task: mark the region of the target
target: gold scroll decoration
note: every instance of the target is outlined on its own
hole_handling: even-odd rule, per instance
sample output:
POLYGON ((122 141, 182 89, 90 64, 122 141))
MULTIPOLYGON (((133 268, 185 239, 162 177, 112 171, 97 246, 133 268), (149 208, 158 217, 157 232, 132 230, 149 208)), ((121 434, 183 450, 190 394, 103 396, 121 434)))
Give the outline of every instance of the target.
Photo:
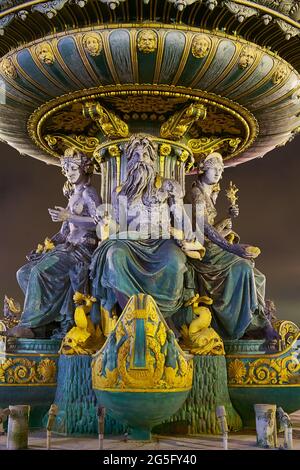
POLYGON ((160 129, 160 134, 162 138, 173 140, 178 140, 184 137, 194 123, 200 119, 205 119, 207 110, 203 104, 199 103, 193 103, 188 106, 184 107, 181 111, 177 112, 170 117, 165 123, 163 123, 160 129))
POLYGON ((234 138, 230 137, 226 138, 212 137, 205 137, 198 139, 190 139, 187 144, 190 149, 195 157, 203 157, 208 155, 213 152, 222 150, 226 149, 226 151, 231 153, 235 151, 238 147, 241 142, 241 138, 234 138))
POLYGON ((106 137, 113 138, 124 138, 128 137, 129 133, 128 125, 123 121, 115 114, 111 111, 104 107, 98 102, 91 102, 89 101, 84 104, 83 109, 83 114, 85 118, 89 117, 94 121, 101 130, 106 137))
POLYGON ((229 386, 242 386, 257 385, 261 386, 272 385, 280 385, 292 383, 294 377, 300 370, 300 361, 293 355, 289 355, 285 357, 262 358, 251 361, 246 361, 244 362, 237 358, 229 362, 228 367, 228 382, 229 386))
POLYGON ((57 134, 53 135, 49 134, 44 136, 44 139, 47 143, 50 148, 57 148, 63 150, 71 147, 88 154, 94 152, 99 142, 98 138, 94 137, 90 137, 83 135, 77 135, 73 134, 71 135, 57 134))
POLYGON ((31 360, 24 358, 15 358, 13 359, 9 358, 0 364, 0 384, 25 385, 35 384, 52 385, 56 383, 56 377, 57 369, 55 361, 48 358, 38 361, 31 360))

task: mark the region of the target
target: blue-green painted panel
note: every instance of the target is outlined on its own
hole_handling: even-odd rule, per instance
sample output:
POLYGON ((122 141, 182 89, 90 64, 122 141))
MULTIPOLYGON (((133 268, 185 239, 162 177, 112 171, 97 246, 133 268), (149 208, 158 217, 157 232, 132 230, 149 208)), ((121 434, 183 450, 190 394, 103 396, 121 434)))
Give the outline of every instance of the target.
POLYGON ((105 85, 113 83, 113 79, 111 75, 104 55, 102 51, 98 56, 92 56, 88 54, 87 53, 87 58, 91 65, 93 69, 99 78, 99 85, 105 85))
POLYGON ((256 68, 250 76, 240 85, 235 87, 233 91, 225 95, 232 98, 240 94, 247 92, 247 90, 255 86, 271 71, 274 64, 273 59, 269 56, 265 54, 256 68))
MULTIPOLYGON (((45 91, 43 92, 38 90, 34 85, 30 84, 27 80, 23 78, 18 75, 16 82, 39 96, 43 98, 46 96, 50 98, 54 96, 60 95, 62 93, 62 89, 58 87, 43 74, 32 58, 30 51, 28 49, 24 49, 17 54, 17 60, 20 66, 26 73, 29 76, 36 82, 40 84, 45 91)), ((48 67, 52 67, 49 64, 48 67)))
POLYGON ((149 53, 145 53, 138 51, 137 52, 138 65, 139 81, 141 83, 153 83, 154 74, 155 68, 156 63, 157 51, 156 51, 149 53))
POLYGON ((116 30, 111 33, 109 37, 110 47, 114 63, 115 68, 119 78, 120 83, 134 83, 133 74, 131 61, 130 42, 130 36, 128 32, 124 30, 116 30))
POLYGON ((241 68, 237 63, 231 70, 229 74, 224 78, 220 84, 214 87, 214 91, 218 92, 219 93, 223 92, 226 88, 230 86, 234 83, 238 81, 244 74, 248 72, 248 70, 246 69, 241 68))
MULTIPOLYGON (((246 103, 247 102, 256 98, 274 88, 274 83, 272 79, 270 77, 270 80, 260 87, 251 93, 247 95, 246 99, 246 103)), ((272 100, 275 100, 281 96, 285 95, 285 93, 293 89, 295 84, 289 84, 289 82, 286 84, 281 88, 272 94, 272 100)), ((268 97, 266 102, 270 103, 271 101, 270 97, 268 97)), ((264 100, 264 97, 262 97, 262 100, 264 100)))
POLYGON ((134 358, 133 362, 135 367, 145 367, 146 365, 146 345, 145 324, 145 320, 141 318, 136 320, 136 332, 134 348, 134 358))
POLYGON ((180 64, 181 59, 185 44, 185 36, 183 33, 176 31, 167 34, 165 39, 165 43, 164 52, 160 75, 159 79, 159 83, 168 84, 172 81, 177 71, 180 64))
POLYGON ((194 79, 204 65, 206 61, 208 56, 207 56, 203 58, 198 58, 194 57, 190 52, 190 54, 184 69, 178 82, 178 85, 185 86, 189 86, 190 84, 194 79))
POLYGON ((89 87, 94 85, 93 81, 87 72, 78 50, 75 42, 72 37, 65 37, 60 39, 58 43, 58 49, 61 55, 67 66, 71 71, 76 78, 81 81, 83 85, 89 87))
POLYGON ((233 42, 226 39, 220 41, 218 46, 213 60, 208 69, 203 76, 195 86, 195 88, 210 90, 213 88, 213 83, 223 72, 232 58, 235 52, 235 46, 233 42))

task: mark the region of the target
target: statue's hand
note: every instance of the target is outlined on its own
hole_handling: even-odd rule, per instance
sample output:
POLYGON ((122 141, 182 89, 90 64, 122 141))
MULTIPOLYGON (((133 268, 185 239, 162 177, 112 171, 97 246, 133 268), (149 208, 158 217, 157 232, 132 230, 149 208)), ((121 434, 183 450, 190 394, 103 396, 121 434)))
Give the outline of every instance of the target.
POLYGON ((55 206, 55 209, 48 209, 48 211, 50 215, 53 222, 63 222, 69 220, 71 214, 67 209, 57 206, 55 206))
POLYGON ((181 248, 185 254, 189 257, 196 259, 200 259, 201 260, 204 256, 206 251, 204 247, 199 241, 195 240, 192 241, 182 240, 181 244, 181 248))
POLYGON ((242 244, 236 244, 232 245, 232 252, 237 255, 243 258, 249 259, 253 259, 257 257, 260 253, 260 249, 258 247, 254 247, 250 245, 242 244))
POLYGON ((225 230, 231 230, 232 228, 232 222, 231 218, 225 218, 214 226, 216 229, 217 230, 221 233, 225 230))

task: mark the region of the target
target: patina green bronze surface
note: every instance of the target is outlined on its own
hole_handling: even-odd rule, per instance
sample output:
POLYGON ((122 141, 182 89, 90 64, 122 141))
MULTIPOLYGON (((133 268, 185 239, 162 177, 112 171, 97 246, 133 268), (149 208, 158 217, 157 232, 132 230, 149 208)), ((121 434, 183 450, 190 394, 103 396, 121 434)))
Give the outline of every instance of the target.
POLYGON ((226 362, 224 357, 220 356, 196 356, 194 358, 194 377, 192 389, 181 409, 164 423, 154 429, 154 432, 160 434, 175 434, 186 435, 209 434, 219 434, 220 431, 216 414, 216 407, 221 405, 225 406, 229 431, 237 431, 242 428, 242 421, 236 410, 233 406, 228 393, 227 383, 226 362))

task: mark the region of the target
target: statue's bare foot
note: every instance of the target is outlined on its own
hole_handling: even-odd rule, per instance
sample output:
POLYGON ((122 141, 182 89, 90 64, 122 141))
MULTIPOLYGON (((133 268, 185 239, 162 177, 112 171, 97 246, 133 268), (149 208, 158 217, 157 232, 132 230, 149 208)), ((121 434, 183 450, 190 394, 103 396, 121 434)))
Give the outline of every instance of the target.
POLYGON ((24 327, 20 326, 16 326, 14 327, 9 329, 5 332, 5 336, 19 338, 24 338, 31 339, 35 338, 35 335, 31 328, 24 327))

